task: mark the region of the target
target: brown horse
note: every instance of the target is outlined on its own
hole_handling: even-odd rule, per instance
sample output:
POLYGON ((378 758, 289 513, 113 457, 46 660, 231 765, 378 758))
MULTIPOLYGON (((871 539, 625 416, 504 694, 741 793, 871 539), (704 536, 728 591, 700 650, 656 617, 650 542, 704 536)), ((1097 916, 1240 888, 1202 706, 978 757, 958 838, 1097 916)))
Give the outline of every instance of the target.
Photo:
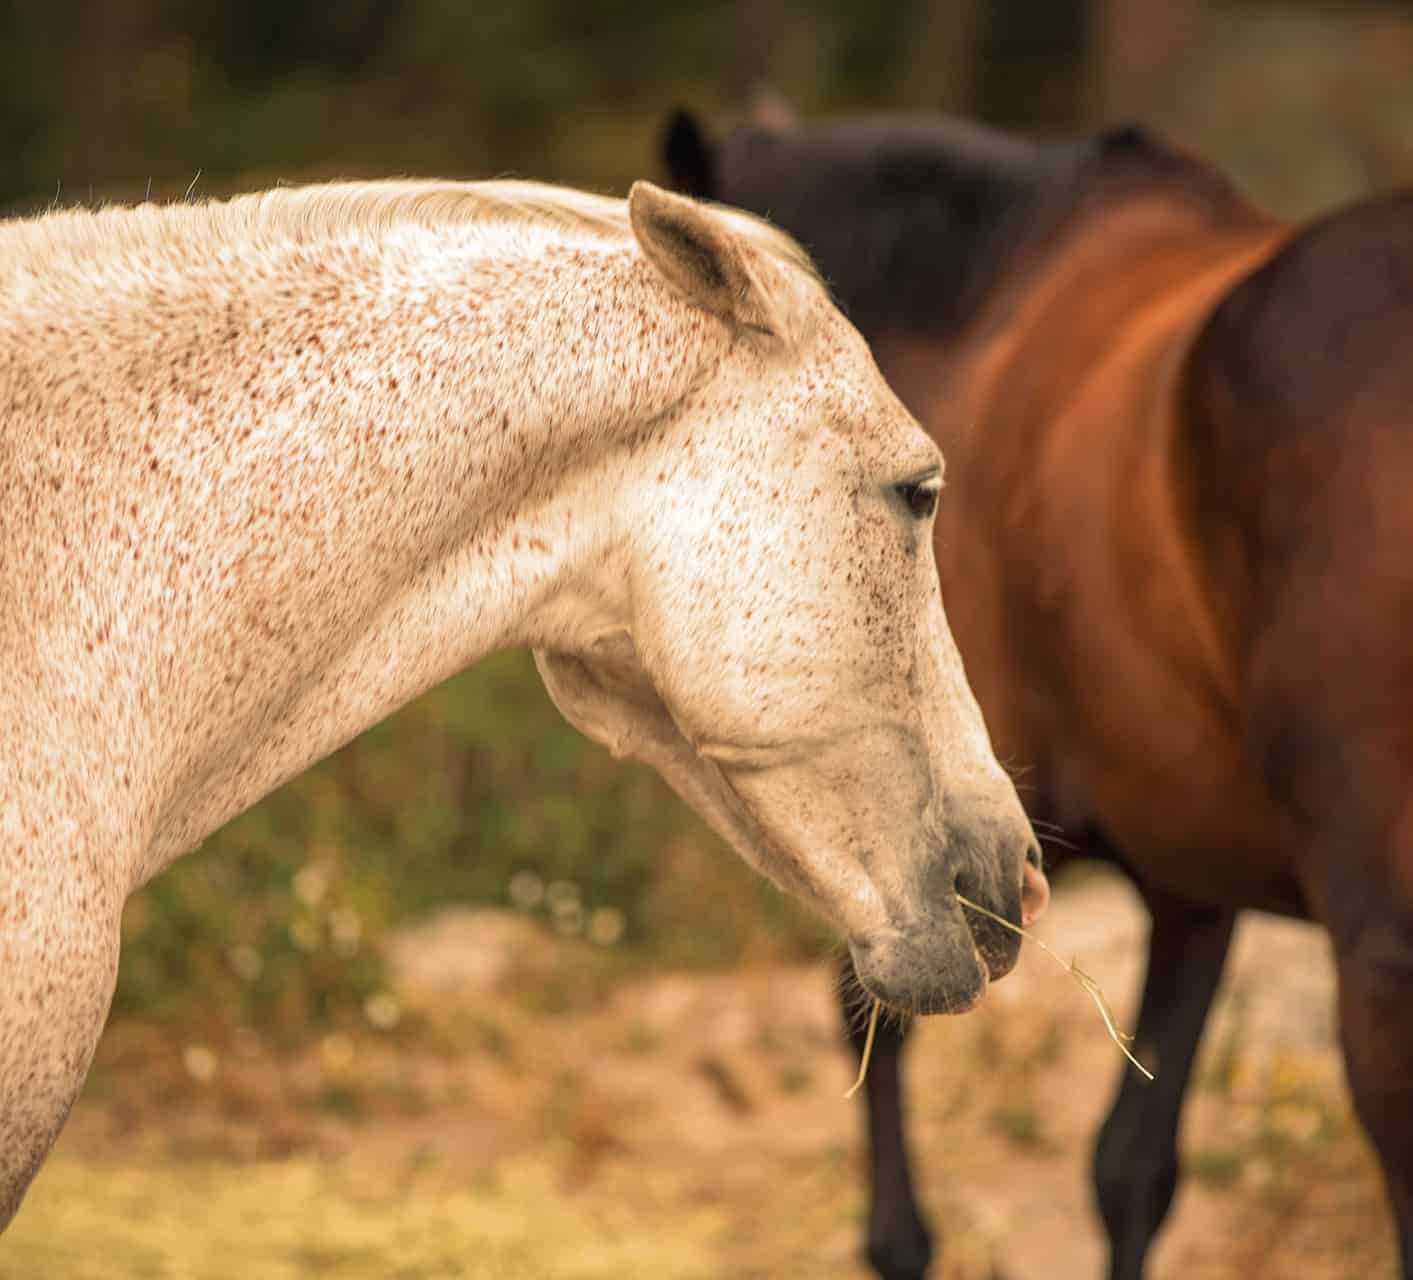
MULTIPOLYGON (((1080 854, 1116 862, 1133 877, 1153 915, 1149 962, 1137 1032, 1142 1053, 1161 1067, 1154 1087, 1127 1072, 1097 1142, 1093 1176, 1115 1278, 1136 1278, 1176 1187, 1180 1103, 1239 909, 1315 919, 1329 930, 1338 967, 1339 1024, 1353 1100, 1382 1160, 1405 1278, 1413 1271, 1413 510, 1413 194, 1374 200, 1295 230, 1258 211, 1207 166, 1138 129, 1124 128, 1071 144, 1035 145, 944 120, 865 119, 811 127, 750 125, 713 144, 690 116, 678 114, 663 137, 667 162, 677 186, 769 214, 810 248, 896 390, 945 449, 951 479, 935 533, 953 630, 1001 757, 1026 767, 1031 817, 1060 825, 1080 854)), ((902 1038, 882 1033, 868 1080, 872 1187, 868 1256, 888 1280, 922 1276, 932 1250, 909 1183, 896 1068, 902 1038)))

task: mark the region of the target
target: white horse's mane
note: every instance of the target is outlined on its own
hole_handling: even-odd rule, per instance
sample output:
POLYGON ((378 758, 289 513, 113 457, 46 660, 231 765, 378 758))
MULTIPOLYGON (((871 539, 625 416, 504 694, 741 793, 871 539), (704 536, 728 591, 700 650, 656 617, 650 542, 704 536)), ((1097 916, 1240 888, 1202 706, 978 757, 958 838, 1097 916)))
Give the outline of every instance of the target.
MULTIPOLYGON (((52 260, 146 250, 164 256, 203 244, 214 247, 235 242, 313 243, 344 233, 377 233, 399 225, 483 224, 490 228, 516 224, 625 240, 631 237, 626 200, 541 183, 507 180, 471 182, 396 179, 285 186, 223 200, 65 210, 0 224, 0 276, 13 269, 39 270, 52 260)), ((817 279, 811 259, 793 238, 761 219, 726 206, 712 206, 717 216, 767 258, 817 279)))

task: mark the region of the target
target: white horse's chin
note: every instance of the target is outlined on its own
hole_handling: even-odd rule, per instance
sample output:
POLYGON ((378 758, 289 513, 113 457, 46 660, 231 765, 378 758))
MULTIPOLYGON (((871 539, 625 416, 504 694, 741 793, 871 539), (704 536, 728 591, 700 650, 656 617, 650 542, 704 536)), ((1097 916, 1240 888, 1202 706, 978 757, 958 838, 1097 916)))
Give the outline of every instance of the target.
POLYGON ((890 929, 867 937, 850 937, 849 949, 859 981, 867 994, 891 1009, 911 1015, 958 1014, 974 1009, 984 996, 991 980, 991 971, 964 922, 956 929, 903 932, 890 929))

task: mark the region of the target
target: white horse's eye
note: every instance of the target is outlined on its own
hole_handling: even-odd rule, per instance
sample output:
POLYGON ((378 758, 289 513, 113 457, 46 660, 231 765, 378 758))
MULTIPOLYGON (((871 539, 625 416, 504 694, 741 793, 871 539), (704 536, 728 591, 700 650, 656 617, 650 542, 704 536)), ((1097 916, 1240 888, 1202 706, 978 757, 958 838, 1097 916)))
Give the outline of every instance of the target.
POLYGON ((919 520, 931 517, 936 511, 942 482, 940 476, 934 474, 894 485, 894 491, 912 517, 919 520))

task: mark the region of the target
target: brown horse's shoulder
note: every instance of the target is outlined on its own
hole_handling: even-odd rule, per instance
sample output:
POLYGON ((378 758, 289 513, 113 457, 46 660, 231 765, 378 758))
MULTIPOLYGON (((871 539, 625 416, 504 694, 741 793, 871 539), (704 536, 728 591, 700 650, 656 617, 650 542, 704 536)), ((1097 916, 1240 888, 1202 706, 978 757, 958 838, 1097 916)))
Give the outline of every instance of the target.
POLYGON ((1240 542, 1247 557, 1271 570, 1285 564, 1316 532, 1300 515, 1329 507, 1340 488, 1329 481, 1366 457, 1370 431, 1413 437, 1413 222, 1413 191, 1356 204, 1304 228, 1228 292, 1197 335, 1184 371, 1182 393, 1187 464, 1196 518, 1215 534, 1240 542))
POLYGON ((1232 289, 1212 315, 1193 352, 1188 384, 1200 408, 1210 413, 1222 403, 1256 417, 1266 428, 1247 435, 1249 444, 1261 449, 1272 431, 1282 436, 1294 430, 1328 433, 1350 424, 1351 409, 1365 416, 1379 396, 1406 405, 1413 385, 1413 366, 1405 357, 1413 314, 1413 190, 1354 205, 1295 233, 1271 258, 1232 289))
POLYGON ((1255 749, 1276 793, 1318 804, 1339 792, 1333 755, 1320 744, 1358 735, 1370 743, 1411 712, 1406 687, 1410 656, 1403 628, 1388 625, 1413 605, 1413 563, 1402 552, 1413 540, 1413 510, 1406 501, 1406 480, 1413 470, 1413 193, 1398 193, 1344 209, 1301 230, 1226 295, 1198 335, 1183 373, 1181 463, 1193 535, 1241 652, 1255 749))

